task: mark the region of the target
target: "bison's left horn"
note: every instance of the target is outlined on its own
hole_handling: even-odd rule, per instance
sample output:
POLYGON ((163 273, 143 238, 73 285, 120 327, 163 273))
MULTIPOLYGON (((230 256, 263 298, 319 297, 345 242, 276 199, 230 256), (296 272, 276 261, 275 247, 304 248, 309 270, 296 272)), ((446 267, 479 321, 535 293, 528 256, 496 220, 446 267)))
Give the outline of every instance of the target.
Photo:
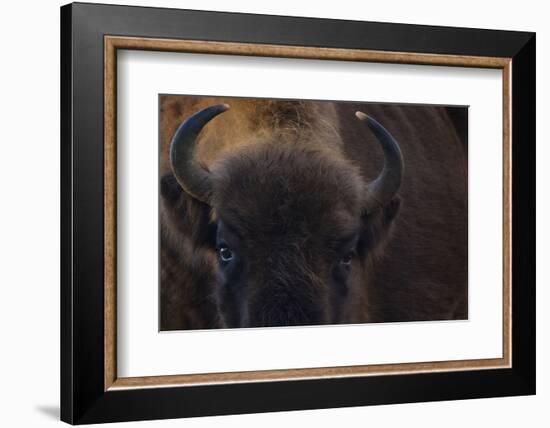
POLYGON ((212 119, 229 108, 227 104, 218 104, 203 109, 191 116, 179 126, 172 140, 170 150, 170 164, 173 172, 178 182, 184 191, 196 199, 209 204, 212 193, 212 184, 209 172, 199 164, 195 157, 195 150, 196 140, 203 127, 212 119))
POLYGON ((385 159, 383 170, 376 179, 367 184, 366 195, 366 199, 364 205, 364 212, 368 214, 385 205, 395 196, 399 189, 401 184, 404 167, 403 157, 399 146, 397 142, 389 132, 379 123, 376 120, 362 112, 357 111, 356 115, 358 119, 366 123, 378 139, 383 150, 385 159))

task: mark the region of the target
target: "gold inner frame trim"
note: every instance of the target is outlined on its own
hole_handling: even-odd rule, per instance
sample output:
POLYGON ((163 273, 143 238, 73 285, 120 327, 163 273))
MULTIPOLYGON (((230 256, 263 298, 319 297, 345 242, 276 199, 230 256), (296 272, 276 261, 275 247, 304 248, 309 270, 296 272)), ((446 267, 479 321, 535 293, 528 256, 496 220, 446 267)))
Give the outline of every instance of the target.
POLYGON ((104 387, 105 391, 115 389, 142 388, 230 383, 236 383, 324 378, 357 377, 361 376, 506 368, 511 367, 511 330, 512 326, 511 303, 511 190, 512 180, 511 157, 511 100, 512 58, 447 55, 295 46, 163 39, 111 36, 104 36, 104 387), (117 124, 116 111, 117 49, 251 56, 388 63, 486 68, 502 69, 503 87, 503 294, 503 321, 502 325, 503 341, 502 358, 351 366, 253 371, 117 378, 116 347, 117 338, 116 307, 116 187, 116 134, 117 124))

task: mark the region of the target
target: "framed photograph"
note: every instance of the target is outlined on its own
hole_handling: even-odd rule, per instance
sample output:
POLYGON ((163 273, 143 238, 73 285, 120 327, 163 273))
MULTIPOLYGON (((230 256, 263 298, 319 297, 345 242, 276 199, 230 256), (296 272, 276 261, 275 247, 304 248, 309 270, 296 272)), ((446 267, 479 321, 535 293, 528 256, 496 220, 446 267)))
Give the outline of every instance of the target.
POLYGON ((61 420, 75 424, 535 394, 535 35, 531 33, 75 3, 61 7, 61 245, 61 420))

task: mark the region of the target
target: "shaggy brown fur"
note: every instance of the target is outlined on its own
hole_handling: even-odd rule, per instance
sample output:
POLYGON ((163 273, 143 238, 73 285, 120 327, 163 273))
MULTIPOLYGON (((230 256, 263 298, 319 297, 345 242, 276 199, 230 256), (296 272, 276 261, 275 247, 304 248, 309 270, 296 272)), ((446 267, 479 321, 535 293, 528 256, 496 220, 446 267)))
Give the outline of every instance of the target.
POLYGON ((442 107, 161 96, 161 330, 247 326, 402 321, 415 320, 460 319, 467 317, 467 150, 462 126, 454 127, 460 115, 442 107), (198 138, 198 158, 212 173, 214 188, 212 207, 193 199, 180 189, 169 169, 168 146, 177 126, 193 112, 216 103, 230 103, 231 109, 208 124, 198 138), (380 121, 399 142, 405 161, 405 174, 399 195, 385 207, 363 218, 360 213, 364 183, 378 176, 383 160, 379 144, 370 131, 353 116, 358 109, 380 121), (220 267, 215 248, 221 240, 239 255, 231 266, 220 267), (352 244, 355 252, 349 272, 338 263, 352 244))

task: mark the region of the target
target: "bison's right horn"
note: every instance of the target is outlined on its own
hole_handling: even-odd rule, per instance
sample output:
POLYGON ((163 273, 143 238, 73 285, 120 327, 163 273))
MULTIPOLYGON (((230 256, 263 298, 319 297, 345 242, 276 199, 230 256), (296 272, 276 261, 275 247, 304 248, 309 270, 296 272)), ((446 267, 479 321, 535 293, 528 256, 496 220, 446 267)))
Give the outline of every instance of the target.
POLYGON ((195 157, 195 150, 196 140, 203 127, 212 119, 229 108, 227 104, 218 104, 203 109, 191 116, 180 125, 175 134, 171 142, 170 153, 170 164, 173 172, 178 182, 184 191, 196 199, 208 204, 211 199, 212 191, 212 184, 209 172, 199 164, 195 157))
POLYGON ((367 184, 366 194, 366 199, 363 208, 364 212, 368 214, 385 205, 395 196, 401 185, 402 177, 404 169, 403 157, 399 146, 397 142, 389 132, 379 123, 374 119, 364 113, 357 111, 356 115, 361 121, 366 122, 379 141, 383 150, 385 159, 383 170, 376 179, 367 184))

